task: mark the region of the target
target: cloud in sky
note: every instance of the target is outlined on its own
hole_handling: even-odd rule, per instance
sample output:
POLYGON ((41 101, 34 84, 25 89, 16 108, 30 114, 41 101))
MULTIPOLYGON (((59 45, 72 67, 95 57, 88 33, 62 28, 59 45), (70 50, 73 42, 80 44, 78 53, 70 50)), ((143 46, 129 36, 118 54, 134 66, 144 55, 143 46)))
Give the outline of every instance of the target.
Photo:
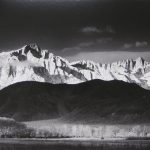
POLYGON ((67 55, 68 55, 72 54, 70 55, 76 54, 82 51, 86 52, 87 51, 96 51, 100 50, 100 47, 106 47, 109 42, 111 43, 113 39, 111 38, 107 38, 107 37, 105 38, 99 38, 92 41, 82 42, 81 42, 76 45, 72 47, 68 47, 61 50, 61 51, 67 55))
POLYGON ((88 26, 83 28, 82 27, 81 32, 86 33, 101 33, 102 31, 96 27, 92 26, 88 26))
POLYGON ((147 41, 139 41, 137 40, 130 43, 124 42, 123 47, 121 42, 119 46, 118 45, 114 38, 106 37, 108 38, 98 38, 92 41, 84 42, 82 42, 74 46, 62 49, 62 56, 64 56, 71 61, 74 61, 82 59, 95 61, 96 62, 101 62, 105 63, 112 62, 117 60, 128 59, 128 58, 135 59, 138 57, 142 57, 148 59, 150 59, 149 45, 149 42, 147 41))
POLYGON ((145 48, 149 46, 148 42, 146 41, 137 41, 134 43, 125 43, 123 46, 124 49, 137 48, 145 48))
POLYGON ((102 27, 90 26, 88 26, 81 29, 82 34, 83 33, 99 33, 97 34, 106 33, 111 33, 111 34, 115 33, 114 29, 110 26, 102 27))
POLYGON ((72 56, 68 56, 66 57, 70 62, 80 60, 91 60, 95 62, 102 63, 109 63, 122 60, 131 59, 135 59, 139 57, 142 57, 147 60, 150 60, 150 52, 137 52, 121 51, 110 51, 112 52, 108 51, 110 52, 83 52, 79 53, 76 55, 72 56))
POLYGON ((144 47, 148 46, 148 42, 144 41, 140 42, 138 40, 135 44, 136 47, 144 47))
POLYGON ((126 49, 128 49, 132 47, 133 45, 129 43, 126 43, 122 46, 126 49))

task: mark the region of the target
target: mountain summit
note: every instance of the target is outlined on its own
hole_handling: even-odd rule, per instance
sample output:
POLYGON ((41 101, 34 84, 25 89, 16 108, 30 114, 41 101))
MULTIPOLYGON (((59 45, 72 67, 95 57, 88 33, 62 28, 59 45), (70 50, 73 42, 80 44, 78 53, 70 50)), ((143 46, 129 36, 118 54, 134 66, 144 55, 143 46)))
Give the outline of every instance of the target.
POLYGON ((74 84, 83 82, 96 79, 99 79, 107 81, 114 80, 121 80, 130 83, 135 83, 147 89, 150 89, 150 62, 145 61, 144 59, 139 57, 135 60, 129 59, 107 64, 96 63, 92 61, 85 61, 83 60, 74 62, 70 62, 63 58, 55 55, 51 53, 47 50, 43 50, 36 44, 31 44, 23 47, 17 50, 10 51, 8 52, 4 52, 0 53, 0 89, 1 89, 11 84, 24 81, 33 81, 46 82, 56 84, 63 83, 70 84, 74 84))

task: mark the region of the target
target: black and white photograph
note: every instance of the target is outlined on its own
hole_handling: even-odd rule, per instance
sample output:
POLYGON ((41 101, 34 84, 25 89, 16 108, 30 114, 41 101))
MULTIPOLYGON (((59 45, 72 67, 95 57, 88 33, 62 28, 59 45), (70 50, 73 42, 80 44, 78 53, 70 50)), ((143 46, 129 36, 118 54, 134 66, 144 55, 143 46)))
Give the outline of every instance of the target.
POLYGON ((0 0, 0 150, 150 150, 150 0, 0 0))

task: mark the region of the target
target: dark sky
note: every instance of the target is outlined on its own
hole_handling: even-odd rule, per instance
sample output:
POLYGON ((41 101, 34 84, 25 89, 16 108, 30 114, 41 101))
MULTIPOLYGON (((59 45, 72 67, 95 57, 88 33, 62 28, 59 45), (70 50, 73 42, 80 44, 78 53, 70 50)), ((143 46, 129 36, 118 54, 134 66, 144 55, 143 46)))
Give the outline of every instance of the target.
POLYGON ((103 53, 111 54, 112 57, 112 52, 116 52, 116 55, 121 53, 119 52, 133 53, 137 55, 141 54, 145 56, 145 51, 147 57, 150 47, 150 0, 0 0, 0 49, 3 50, 14 49, 19 48, 26 44, 37 42, 41 48, 50 50, 56 54, 59 55, 74 59, 74 58, 78 59, 77 56, 87 54, 93 57, 93 61, 95 56, 95 55, 103 53))

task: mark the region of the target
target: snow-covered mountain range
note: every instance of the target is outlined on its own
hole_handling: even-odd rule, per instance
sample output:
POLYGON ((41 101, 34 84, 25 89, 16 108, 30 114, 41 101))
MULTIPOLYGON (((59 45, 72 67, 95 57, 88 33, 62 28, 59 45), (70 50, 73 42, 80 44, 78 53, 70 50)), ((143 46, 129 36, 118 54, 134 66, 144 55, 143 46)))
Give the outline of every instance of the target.
POLYGON ((131 83, 135 83, 146 89, 150 89, 150 62, 146 61, 140 57, 135 60, 129 59, 116 62, 109 64, 105 64, 97 63, 90 61, 85 61, 83 60, 74 62, 70 62, 63 58, 55 55, 51 53, 47 50, 41 50, 39 46, 35 44, 27 45, 20 49, 7 52, 0 53, 0 89, 17 82, 26 81, 32 81, 47 82, 55 84, 58 83, 74 84, 83 82, 95 79, 99 79, 108 81, 113 80, 120 80, 131 83))

